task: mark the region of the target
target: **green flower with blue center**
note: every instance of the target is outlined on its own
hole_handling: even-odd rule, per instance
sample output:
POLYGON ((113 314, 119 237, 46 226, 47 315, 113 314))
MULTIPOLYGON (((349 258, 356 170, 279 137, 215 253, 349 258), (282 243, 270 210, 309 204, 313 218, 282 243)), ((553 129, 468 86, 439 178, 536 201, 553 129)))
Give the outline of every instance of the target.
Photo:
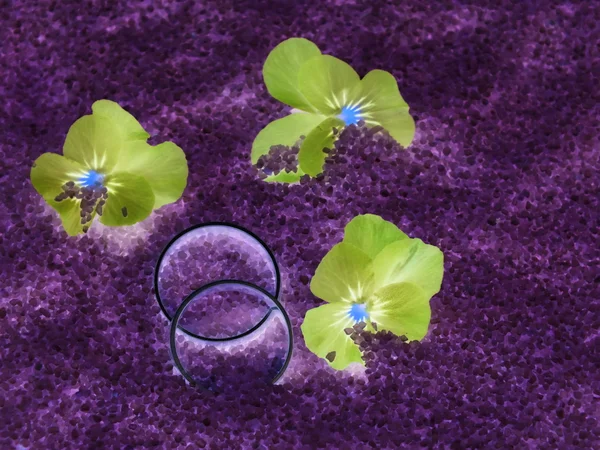
POLYGON ((431 315, 429 301, 440 289, 443 276, 443 254, 437 247, 423 243, 420 239, 411 239, 393 224, 375 215, 367 214, 356 217, 346 226, 343 241, 334 246, 318 266, 310 285, 312 293, 328 303, 308 311, 301 326, 307 348, 318 356, 326 359, 331 367, 340 370, 355 362, 364 364, 360 350, 347 331, 362 321, 367 331, 386 330, 398 335, 404 335, 410 340, 422 340, 427 332, 431 315))
POLYGON ((153 210, 179 199, 187 185, 188 167, 184 152, 172 142, 166 142, 153 147, 146 142, 150 136, 134 117, 114 102, 107 100, 99 100, 92 105, 92 114, 81 117, 69 129, 63 148, 63 154, 45 153, 38 158, 33 165, 30 176, 34 188, 59 215, 65 230, 71 237, 86 232, 96 216, 100 216, 100 222, 108 226, 132 225, 147 218, 153 210))
POLYGON ((296 182, 305 174, 316 176, 322 172, 326 155, 323 149, 333 147, 336 136, 333 131, 363 121, 369 127, 382 126, 401 146, 406 147, 411 143, 415 133, 415 124, 409 112, 409 107, 400 94, 396 80, 390 73, 382 70, 372 70, 362 78, 346 63, 330 55, 323 55, 315 44, 305 38, 291 38, 277 45, 268 56, 263 67, 263 77, 268 91, 274 98, 294 108, 292 114, 272 122, 259 132, 253 144, 251 158, 254 165, 262 155, 268 154, 272 146, 281 145, 291 147, 304 135, 298 156, 299 168, 297 172, 282 171, 269 177, 264 181, 296 182))

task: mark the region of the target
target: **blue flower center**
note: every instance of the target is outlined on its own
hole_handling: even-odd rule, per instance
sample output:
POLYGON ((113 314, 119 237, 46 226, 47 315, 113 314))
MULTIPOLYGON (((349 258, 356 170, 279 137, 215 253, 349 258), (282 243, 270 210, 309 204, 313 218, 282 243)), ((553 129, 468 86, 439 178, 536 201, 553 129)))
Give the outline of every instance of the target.
POLYGON ((360 119, 360 110, 357 106, 353 107, 344 106, 341 112, 337 117, 344 121, 346 126, 358 123, 360 119))
POLYGON ((101 187, 105 177, 101 174, 93 170, 90 170, 84 175, 79 179, 79 184, 80 183, 82 187, 101 187))
POLYGON ((366 321, 368 318, 368 314, 366 310, 366 305, 364 304, 354 303, 351 307, 348 313, 351 319, 356 322, 366 321))

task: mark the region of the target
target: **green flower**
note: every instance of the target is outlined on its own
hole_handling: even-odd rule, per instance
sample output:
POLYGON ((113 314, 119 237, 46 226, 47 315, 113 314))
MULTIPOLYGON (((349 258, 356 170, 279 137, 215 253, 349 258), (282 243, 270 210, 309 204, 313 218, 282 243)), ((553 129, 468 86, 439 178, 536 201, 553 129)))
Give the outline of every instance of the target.
POLYGON ((421 340, 427 333, 431 314, 429 299, 440 290, 443 274, 443 254, 437 247, 423 243, 420 239, 410 239, 393 224, 376 215, 366 214, 354 218, 346 227, 343 241, 334 246, 319 264, 310 285, 312 293, 329 303, 308 311, 301 326, 307 348, 320 357, 325 358, 334 369, 342 370, 355 361, 364 365, 359 347, 350 338, 348 329, 360 322, 365 322, 367 331, 386 330, 398 335, 404 335, 410 340, 421 340))
POLYGON ((400 94, 396 80, 390 73, 382 70, 372 70, 361 80, 357 73, 346 63, 332 56, 322 54, 315 44, 303 38, 291 38, 279 44, 271 51, 263 66, 263 76, 268 91, 275 98, 298 111, 267 125, 257 136, 253 144, 251 158, 253 165, 275 145, 293 146, 301 136, 305 136, 298 155, 299 169, 296 173, 283 171, 269 177, 265 181, 297 182, 304 173, 314 177, 321 173, 326 155, 323 148, 332 148, 336 137, 332 128, 340 129, 363 120, 368 127, 381 126, 399 143, 406 148, 411 143, 415 132, 415 124, 409 113, 409 107, 400 94))
POLYGON ((100 222, 108 226, 132 225, 147 218, 153 210, 179 199, 187 183, 188 169, 185 155, 179 147, 170 141, 152 147, 147 142, 149 135, 135 118, 116 103, 108 100, 99 100, 92 105, 92 114, 81 117, 69 129, 63 148, 63 156, 55 153, 44 153, 34 162, 30 175, 33 186, 49 205, 59 213, 65 231, 72 236, 86 232, 95 216, 101 216, 100 222))

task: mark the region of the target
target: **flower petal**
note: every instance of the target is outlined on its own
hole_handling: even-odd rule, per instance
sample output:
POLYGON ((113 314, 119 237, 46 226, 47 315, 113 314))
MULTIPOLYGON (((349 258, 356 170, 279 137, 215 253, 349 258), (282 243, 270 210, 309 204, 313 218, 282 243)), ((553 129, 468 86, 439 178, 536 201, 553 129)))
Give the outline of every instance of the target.
POLYGON ((306 62, 300 67, 298 77, 300 90, 312 105, 318 108, 318 110, 327 115, 335 114, 339 114, 342 108, 351 100, 350 95, 356 88, 360 81, 359 76, 350 65, 341 60, 329 55, 320 55, 312 58, 306 62))
POLYGON ((370 118, 365 119, 367 126, 375 126, 380 125, 391 135, 393 139, 405 148, 411 144, 415 134, 415 123, 407 108, 403 108, 399 109, 393 109, 374 112, 370 113, 370 118))
POLYGON ((339 131, 344 126, 344 122, 336 117, 331 117, 326 119, 311 131, 302 142, 298 156, 298 163, 303 172, 311 176, 316 176, 323 172, 323 167, 327 154, 322 150, 325 148, 332 149, 337 136, 332 133, 335 126, 339 131))
POLYGON ((363 214, 355 217, 347 224, 345 228, 343 241, 353 245, 363 251, 373 260, 382 249, 391 243, 402 239, 406 239, 409 237, 397 228, 397 226, 390 222, 386 221, 379 216, 371 214, 363 214))
POLYGON ((402 282, 388 285, 377 291, 367 306, 370 320, 376 323, 378 330, 387 330, 399 336, 404 335, 410 340, 420 340, 426 335, 431 317, 431 311, 428 298, 424 291, 414 284, 402 282))
POLYGON ((82 165, 61 155, 53 153, 45 153, 38 157, 35 161, 30 172, 31 182, 36 190, 46 201, 52 200, 63 191, 62 186, 69 181, 75 181, 82 177, 86 172, 82 165))
POLYGON ((350 244, 342 242, 334 246, 325 256, 317 268, 310 285, 311 290, 314 295, 328 302, 355 302, 362 303, 372 293, 373 285, 373 274, 370 267, 371 260, 364 252, 350 244))
POLYGON ((298 182, 304 174, 299 168, 296 172, 289 172, 284 170, 274 175, 270 175, 262 181, 269 182, 274 182, 287 183, 289 184, 298 182))
POLYGON ((91 115, 86 115, 77 120, 69 129, 64 145, 63 150, 64 156, 82 164, 87 168, 105 174, 111 171, 117 163, 123 143, 123 138, 118 127, 114 125, 112 121, 104 117, 91 115))
MULTIPOLYGON (((53 200, 48 200, 47 202, 51 207, 57 211, 61 219, 63 227, 69 236, 74 236, 83 233, 83 228, 84 226, 81 222, 81 216, 80 214, 81 210, 80 206, 81 200, 71 199, 67 199, 60 202, 57 202, 53 200)), ((92 223, 91 222, 85 224, 88 228, 92 223)), ((94 217, 95 213, 91 215, 94 217)))
POLYGON ((349 106, 358 106, 361 111, 382 111, 392 109, 408 109, 408 105, 400 94, 397 82, 393 75, 386 71, 380 70, 371 70, 359 83, 352 94, 352 99, 353 103, 349 106))
POLYGON ((153 209, 157 209, 164 205, 177 201, 181 196, 187 184, 188 174, 188 167, 185 154, 182 149, 172 142, 165 142, 155 146, 150 145, 144 141, 131 142, 124 146, 117 170, 143 176, 150 185, 155 197, 155 203, 153 209))
POLYGON ((307 349, 323 359, 335 351, 327 360, 330 366, 338 370, 346 368, 350 363, 357 362, 364 365, 359 348, 343 330, 351 327, 354 323, 348 313, 349 305, 344 303, 332 303, 308 310, 301 327, 307 349))
POLYGON ((440 290, 443 274, 443 254, 437 247, 423 243, 420 239, 403 239, 387 245, 377 256, 373 262, 373 270, 375 278, 375 290, 392 283, 407 282, 414 283, 424 291, 428 300, 440 290))
POLYGON ((106 180, 105 185, 108 189, 108 197, 100 220, 104 225, 113 226, 131 225, 146 219, 152 211, 155 200, 154 194, 150 185, 144 177, 127 172, 119 172, 111 174, 106 180))
POLYGON ((98 100, 92 104, 93 115, 102 116, 111 120, 119 129, 124 138, 125 141, 132 141, 141 140, 146 141, 150 136, 135 118, 135 117, 125 110, 116 102, 108 100, 98 100))
POLYGON ((298 87, 298 72, 302 64, 311 58, 321 54, 317 46, 309 40, 302 38, 290 38, 277 45, 270 53, 267 58, 263 67, 263 76, 267 89, 272 96, 282 102, 290 106, 306 111, 314 112, 315 109, 304 96, 300 91, 298 87))
POLYGON ((276 145, 293 146, 299 139, 302 135, 306 136, 326 118, 320 114, 301 113, 294 113, 270 123, 259 132, 254 141, 252 146, 251 161, 255 165, 260 156, 268 154, 271 147, 276 145))

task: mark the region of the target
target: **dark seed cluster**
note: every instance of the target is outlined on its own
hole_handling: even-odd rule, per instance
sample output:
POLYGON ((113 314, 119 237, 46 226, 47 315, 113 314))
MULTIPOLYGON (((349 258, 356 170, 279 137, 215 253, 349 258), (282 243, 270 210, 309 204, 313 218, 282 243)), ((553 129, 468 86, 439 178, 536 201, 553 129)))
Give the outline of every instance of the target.
MULTIPOLYGON (((0 448, 59 449, 316 449, 599 449, 600 286, 598 276, 600 137, 599 76, 600 9, 591 1, 378 1, 281 2, 268 0, 89 2, 0 2, 2 49, 0 128, 0 448), (274 252, 282 270, 282 301, 291 318, 294 335, 294 356, 281 382, 271 387, 259 377, 239 376, 241 382, 215 396, 190 388, 173 366, 168 344, 168 323, 157 304, 151 278, 160 252, 173 236, 194 224, 211 221, 232 221, 258 234, 274 252), (360 333, 366 366, 337 373, 305 347, 300 326, 307 310, 324 304, 310 293, 310 280, 323 256, 343 237, 343 228, 355 215, 374 213, 445 252, 445 272, 441 292, 431 299, 431 327, 422 342, 407 342, 384 331, 360 333), (381 131, 371 136, 360 126, 346 127, 328 158, 323 175, 291 186, 261 182, 250 162, 251 143, 262 128, 290 111, 268 95, 260 70, 272 47, 290 36, 306 36, 324 51, 349 63, 362 76, 376 67, 392 72, 416 122, 415 141, 403 150, 381 131), (136 116, 157 142, 172 140, 185 150, 189 166, 188 184, 181 200, 155 211, 148 221, 133 227, 113 228, 70 237, 28 181, 32 163, 46 151, 60 152, 69 126, 102 97, 116 100, 136 116), (116 236, 143 229, 139 244, 119 246, 116 236)), ((185 256, 172 283, 184 283, 209 263, 185 256)))
POLYGON ((290 172, 294 173, 298 171, 298 153, 305 136, 301 136, 298 142, 290 147, 282 145, 276 145, 271 147, 269 153, 260 157, 255 165, 259 170, 259 174, 263 179, 270 175, 276 175, 282 171, 290 172))
MULTIPOLYGON (((69 181, 62 186, 63 192, 58 195, 54 200, 60 202, 69 199, 81 200, 79 204, 80 209, 81 225, 88 224, 92 221, 94 211, 101 216, 108 195, 108 191, 106 187, 94 187, 96 186, 85 187, 77 186, 73 181, 69 181)), ((84 232, 88 232, 89 226, 83 226, 84 232)), ((126 216, 126 207, 125 210, 124 216, 126 216)))

